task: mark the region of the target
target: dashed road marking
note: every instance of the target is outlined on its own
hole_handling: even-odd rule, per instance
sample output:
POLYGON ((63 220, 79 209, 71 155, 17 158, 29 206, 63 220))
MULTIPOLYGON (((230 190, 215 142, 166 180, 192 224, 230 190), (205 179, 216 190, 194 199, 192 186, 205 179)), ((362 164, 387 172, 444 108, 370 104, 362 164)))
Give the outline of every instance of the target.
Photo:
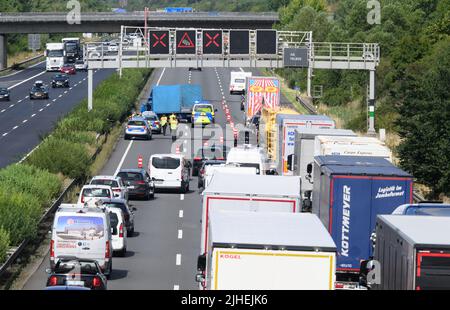
POLYGON ((174 290, 179 290, 180 288, 180 286, 178 285, 174 285, 174 290))
POLYGON ((14 130, 18 128, 20 126, 14 126, 12 130, 14 130))
POLYGON ((182 202, 185 198, 185 195, 183 194, 180 195, 180 199, 182 202))
POLYGON ((4 137, 9 134, 7 133, 5 133, 2 135, 4 137))
POLYGON ((4 108, 1 112, 0 110, 0 113, 2 113, 6 111, 4 108))
POLYGON ((9 106, 10 108, 14 107, 14 104, 12 104, 9 106))
POLYGON ((29 120, 25 120, 21 123, 25 123, 29 120))
POLYGON ((18 100, 18 103, 20 103, 24 100, 20 99, 22 100, 18 100))
POLYGON ((185 211, 181 210, 179 212, 179 218, 183 218, 184 214, 184 212, 185 211))
POLYGON ((181 265, 181 254, 177 254, 176 257, 176 265, 179 266, 181 265))
POLYGON ((38 111, 41 112, 43 111, 43 108, 42 108, 38 111))
POLYGON ((32 118, 36 116, 36 114, 32 114, 31 117, 32 118))
POLYGON ((57 99, 53 99, 53 102, 56 102, 57 99))
POLYGON ((183 237, 183 231, 182 230, 178 230, 178 239, 182 239, 183 237))
POLYGON ((47 107, 51 106, 50 105, 50 103, 45 106, 47 107))

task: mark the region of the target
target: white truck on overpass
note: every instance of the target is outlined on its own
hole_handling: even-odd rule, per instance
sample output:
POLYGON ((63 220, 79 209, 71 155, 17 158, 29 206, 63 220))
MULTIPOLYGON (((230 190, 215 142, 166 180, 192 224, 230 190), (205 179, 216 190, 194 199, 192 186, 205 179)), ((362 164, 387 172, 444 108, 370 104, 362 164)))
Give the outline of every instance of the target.
POLYGON ((268 213, 263 213, 215 210, 210 215, 210 225, 211 234, 209 250, 207 254, 199 256, 198 261, 196 281, 200 283, 201 288, 211 290, 333 290, 335 285, 336 247, 334 242, 318 218, 314 214, 268 213))

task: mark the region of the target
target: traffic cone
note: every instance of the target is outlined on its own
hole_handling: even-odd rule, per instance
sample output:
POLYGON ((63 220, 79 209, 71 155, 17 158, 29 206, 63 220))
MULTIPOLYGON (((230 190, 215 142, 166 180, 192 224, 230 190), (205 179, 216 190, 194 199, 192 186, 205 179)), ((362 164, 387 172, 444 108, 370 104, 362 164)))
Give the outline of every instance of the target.
POLYGON ((138 168, 141 169, 143 168, 143 159, 142 155, 139 155, 138 158, 138 168))

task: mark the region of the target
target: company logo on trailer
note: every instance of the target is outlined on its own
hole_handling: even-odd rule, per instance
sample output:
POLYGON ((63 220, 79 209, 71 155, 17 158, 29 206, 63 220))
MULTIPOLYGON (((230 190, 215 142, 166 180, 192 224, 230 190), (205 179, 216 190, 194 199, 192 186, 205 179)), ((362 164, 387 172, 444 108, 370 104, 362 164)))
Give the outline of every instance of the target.
POLYGON ((343 186, 343 207, 342 230, 341 251, 341 255, 347 257, 349 256, 349 245, 350 225, 350 214, 351 203, 350 205, 351 199, 351 187, 347 186, 343 186))
POLYGON ((240 255, 235 255, 225 254, 221 254, 220 257, 222 259, 241 259, 240 255))

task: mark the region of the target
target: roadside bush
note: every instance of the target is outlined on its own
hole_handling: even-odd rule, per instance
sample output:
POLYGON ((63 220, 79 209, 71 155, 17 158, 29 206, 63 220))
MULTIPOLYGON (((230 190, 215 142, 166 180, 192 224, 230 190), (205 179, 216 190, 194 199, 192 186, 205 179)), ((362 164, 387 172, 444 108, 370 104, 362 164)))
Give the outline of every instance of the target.
POLYGON ((44 206, 49 204, 59 193, 61 189, 62 183, 57 176, 49 172, 30 165, 22 164, 17 165, 12 165, 0 170, 0 184, 5 187, 16 191, 30 194, 37 198, 40 204, 44 206))
POLYGON ((69 141, 65 139, 56 138, 51 136, 42 142, 41 146, 33 153, 29 157, 27 162, 35 166, 49 171, 55 173, 61 172, 64 175, 74 179, 86 176, 88 173, 91 160, 86 145, 69 141))
POLYGON ((0 266, 6 259, 6 254, 10 243, 10 239, 9 234, 8 232, 1 228, 0 229, 0 266))
POLYGON ((20 244, 25 238, 31 238, 36 235, 38 222, 42 213, 41 206, 38 199, 31 194, 22 192, 17 192, 8 187, 1 185, 0 188, 0 226, 9 233, 11 245, 16 246, 20 244))

